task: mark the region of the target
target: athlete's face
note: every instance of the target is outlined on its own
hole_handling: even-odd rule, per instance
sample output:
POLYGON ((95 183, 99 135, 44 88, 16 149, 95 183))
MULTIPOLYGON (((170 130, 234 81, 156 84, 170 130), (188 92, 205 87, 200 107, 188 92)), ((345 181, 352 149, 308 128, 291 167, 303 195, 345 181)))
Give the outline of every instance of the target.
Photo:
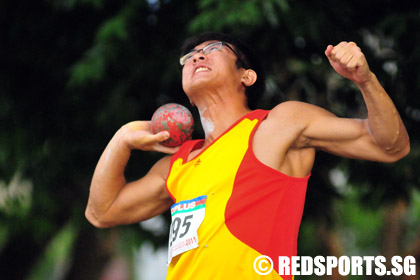
MULTIPOLYGON (((240 83, 240 78, 243 68, 238 69, 236 62, 237 58, 234 52, 225 45, 223 45, 220 49, 206 54, 201 51, 195 52, 183 66, 182 77, 182 81, 183 89, 188 95, 196 90, 229 85, 228 83, 240 83)), ((207 41, 197 46, 192 50, 200 50, 208 45, 218 41, 207 41)))

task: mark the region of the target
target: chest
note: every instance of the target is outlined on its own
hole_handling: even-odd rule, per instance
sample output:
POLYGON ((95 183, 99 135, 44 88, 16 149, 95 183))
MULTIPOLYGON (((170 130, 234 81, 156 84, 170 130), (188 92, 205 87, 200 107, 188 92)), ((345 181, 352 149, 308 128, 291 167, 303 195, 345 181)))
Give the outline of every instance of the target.
POLYGON ((256 120, 244 120, 223 136, 209 146, 202 149, 191 151, 186 156, 180 157, 173 162, 167 181, 167 184, 171 192, 177 200, 190 199, 195 196, 206 195, 219 191, 218 187, 225 191, 230 188, 225 186, 232 186, 238 169, 249 147, 249 139, 252 131, 257 122, 256 120))

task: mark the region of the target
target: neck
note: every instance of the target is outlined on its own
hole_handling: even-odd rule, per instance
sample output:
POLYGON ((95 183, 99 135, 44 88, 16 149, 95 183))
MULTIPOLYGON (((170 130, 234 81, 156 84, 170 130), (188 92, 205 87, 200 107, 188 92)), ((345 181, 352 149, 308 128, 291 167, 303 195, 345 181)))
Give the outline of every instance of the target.
POLYGON ((211 98, 206 98, 205 100, 201 99, 200 102, 196 102, 195 104, 199 110, 201 122, 205 135, 205 146, 211 143, 229 128, 233 123, 239 119, 244 115, 250 111, 245 104, 245 102, 238 102, 238 99, 235 103, 225 98, 220 98, 215 97, 211 98))

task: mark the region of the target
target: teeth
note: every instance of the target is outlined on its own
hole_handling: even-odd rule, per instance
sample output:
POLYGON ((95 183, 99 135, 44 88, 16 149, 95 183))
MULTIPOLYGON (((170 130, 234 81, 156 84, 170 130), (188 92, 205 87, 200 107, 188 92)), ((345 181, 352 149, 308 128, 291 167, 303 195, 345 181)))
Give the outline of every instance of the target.
POLYGON ((197 68, 195 72, 197 73, 203 71, 208 71, 210 70, 206 67, 201 67, 197 68))

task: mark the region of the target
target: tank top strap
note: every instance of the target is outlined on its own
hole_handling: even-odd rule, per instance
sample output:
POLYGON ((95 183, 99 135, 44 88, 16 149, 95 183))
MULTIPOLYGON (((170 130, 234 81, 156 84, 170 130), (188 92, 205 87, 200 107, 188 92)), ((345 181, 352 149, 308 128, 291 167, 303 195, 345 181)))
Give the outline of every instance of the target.
POLYGON ((258 119, 260 121, 264 120, 270 111, 268 110, 257 109, 247 114, 246 117, 249 119, 258 119))
POLYGON ((194 140, 190 140, 182 144, 182 145, 178 151, 172 156, 171 161, 171 166, 173 162, 179 158, 182 158, 185 163, 188 159, 188 156, 192 150, 196 149, 197 148, 202 145, 203 145, 204 139, 198 139, 194 140))

